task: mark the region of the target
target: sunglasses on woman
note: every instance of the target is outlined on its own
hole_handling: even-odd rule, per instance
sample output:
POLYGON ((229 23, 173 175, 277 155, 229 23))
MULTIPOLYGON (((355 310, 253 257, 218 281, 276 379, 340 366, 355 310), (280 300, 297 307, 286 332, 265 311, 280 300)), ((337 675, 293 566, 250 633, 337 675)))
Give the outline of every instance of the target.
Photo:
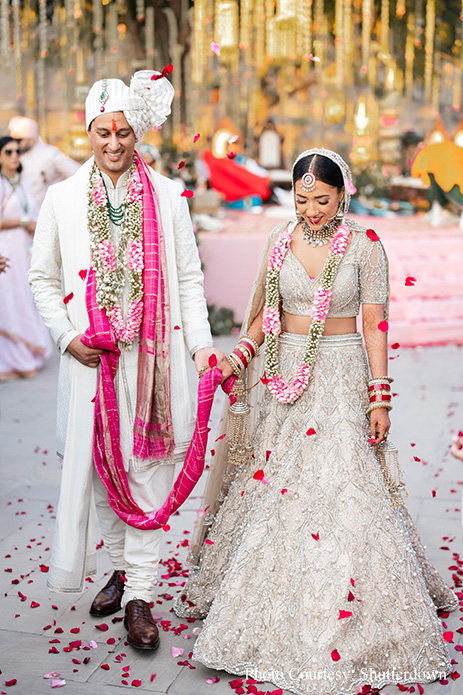
POLYGON ((11 156, 13 154, 20 154, 20 150, 16 149, 4 149, 3 151, 7 156, 11 156))

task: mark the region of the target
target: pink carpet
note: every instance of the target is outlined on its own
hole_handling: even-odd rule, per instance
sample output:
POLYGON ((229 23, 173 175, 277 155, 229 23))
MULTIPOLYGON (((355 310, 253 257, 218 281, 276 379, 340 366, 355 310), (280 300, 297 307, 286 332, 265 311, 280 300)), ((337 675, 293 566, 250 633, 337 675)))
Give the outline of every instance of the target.
MULTIPOLYGON (((389 257, 391 280, 390 342, 408 346, 454 343, 463 344, 463 233, 456 226, 434 229, 420 216, 388 218, 352 216, 365 226, 374 229, 382 239, 389 257), (409 276, 417 278, 415 286, 405 286, 405 279, 409 276)), ((283 209, 274 207, 267 210, 266 214, 258 215, 240 211, 228 211, 221 232, 200 232, 199 237, 199 248, 204 267, 206 296, 209 303, 219 307, 233 308, 237 322, 242 320, 265 240, 272 228, 286 219, 283 209)))

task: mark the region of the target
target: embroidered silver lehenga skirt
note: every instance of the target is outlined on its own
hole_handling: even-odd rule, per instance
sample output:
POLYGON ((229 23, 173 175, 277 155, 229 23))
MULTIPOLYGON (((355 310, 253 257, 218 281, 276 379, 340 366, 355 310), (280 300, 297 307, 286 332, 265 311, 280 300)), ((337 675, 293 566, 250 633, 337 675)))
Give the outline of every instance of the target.
MULTIPOLYGON (((280 404, 267 390, 257 420, 253 441, 255 459, 247 466, 240 467, 207 535, 214 544, 203 544, 199 567, 193 571, 174 607, 178 616, 206 618, 193 650, 193 658, 212 668, 265 681, 302 695, 352 695, 362 683, 380 688, 387 683, 429 682, 445 676, 452 668, 436 609, 454 610, 459 601, 428 560, 414 525, 404 505, 394 506, 369 438, 367 364, 360 334, 323 337, 309 388, 294 404, 280 404), (256 470, 263 469, 266 482, 252 478, 256 470)), ((280 371, 285 379, 292 379, 304 352, 306 336, 283 333, 279 342, 280 371)))

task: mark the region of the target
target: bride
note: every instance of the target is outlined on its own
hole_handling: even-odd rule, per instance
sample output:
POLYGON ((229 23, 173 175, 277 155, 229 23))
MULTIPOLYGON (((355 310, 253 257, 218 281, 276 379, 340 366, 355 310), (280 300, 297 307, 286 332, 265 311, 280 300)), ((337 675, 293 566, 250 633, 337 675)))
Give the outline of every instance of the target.
POLYGON ((388 440, 392 380, 387 375, 388 262, 377 234, 346 218, 352 187, 350 169, 338 154, 319 148, 301 153, 292 169, 297 219, 272 231, 253 291, 242 336, 223 369, 224 378, 236 374, 236 400, 224 419, 190 558, 195 562, 189 579, 174 605, 177 616, 205 618, 192 657, 209 667, 269 682, 302 695, 349 695, 360 691, 363 685, 380 688, 387 683, 429 682, 446 676, 452 669, 437 610, 454 610, 459 602, 426 557, 415 527, 404 504, 396 449, 388 440), (365 350, 355 324, 361 304, 365 350))

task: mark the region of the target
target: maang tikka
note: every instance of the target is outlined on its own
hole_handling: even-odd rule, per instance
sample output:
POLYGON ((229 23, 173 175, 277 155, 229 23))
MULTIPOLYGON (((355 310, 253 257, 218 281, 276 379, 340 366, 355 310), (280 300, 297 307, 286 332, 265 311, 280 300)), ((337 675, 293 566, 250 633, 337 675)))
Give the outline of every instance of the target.
POLYGON ((315 190, 316 183, 316 179, 313 170, 314 163, 317 156, 316 153, 313 157, 308 170, 301 178, 301 185, 304 190, 308 192, 311 192, 315 190))

